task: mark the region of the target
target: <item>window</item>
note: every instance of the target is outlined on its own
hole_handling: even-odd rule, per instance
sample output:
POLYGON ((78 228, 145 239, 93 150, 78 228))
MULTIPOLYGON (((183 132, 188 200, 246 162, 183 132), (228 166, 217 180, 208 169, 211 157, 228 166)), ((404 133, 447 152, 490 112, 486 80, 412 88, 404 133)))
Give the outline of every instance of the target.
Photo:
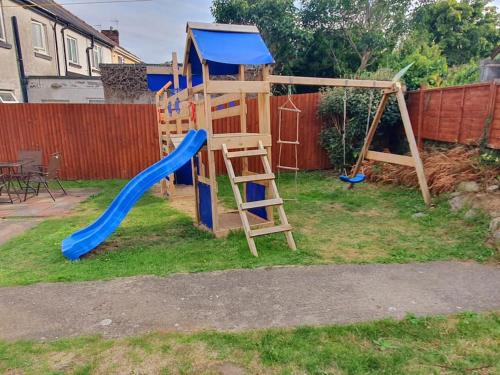
POLYGON ((79 64, 79 58, 77 41, 75 38, 71 37, 67 36, 69 37, 66 37, 66 42, 67 58, 70 63, 79 64))
POLYGON ((35 51, 39 53, 48 54, 47 43, 46 25, 43 24, 37 21, 32 20, 32 33, 33 47, 35 51))
POLYGON ((14 95, 12 91, 6 91, 0 90, 0 103, 18 103, 18 101, 16 97, 14 95))
POLYGON ((122 56, 118 55, 118 63, 121 64, 125 64, 125 58, 122 56))
POLYGON ((99 65, 102 63, 103 57, 102 48, 103 47, 95 45, 92 51, 92 57, 91 61, 92 63, 92 67, 95 69, 99 69, 99 65))
POLYGON ((3 10, 0 2, 0 41, 6 42, 5 27, 4 25, 3 10))

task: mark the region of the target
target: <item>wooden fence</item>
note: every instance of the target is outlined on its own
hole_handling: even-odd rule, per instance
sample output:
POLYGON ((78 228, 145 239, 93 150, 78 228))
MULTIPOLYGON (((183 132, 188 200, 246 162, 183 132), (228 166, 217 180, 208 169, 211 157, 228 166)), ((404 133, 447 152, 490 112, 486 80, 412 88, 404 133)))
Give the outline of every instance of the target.
POLYGON ((409 93, 407 103, 414 132, 420 144, 423 139, 451 142, 456 142, 464 144, 478 144, 484 138, 488 147, 500 149, 500 81, 496 82, 420 90, 409 93))
MULTIPOLYGON (((0 106, 0 160, 13 160, 17 158, 17 152, 22 149, 43 149, 45 164, 51 153, 58 151, 62 153, 61 176, 65 179, 91 179, 130 178, 158 159, 158 144, 155 106, 148 105, 107 104, 10 104, 0 106)), ((299 165, 300 169, 320 169, 329 167, 328 157, 318 144, 318 140, 321 124, 316 118, 316 109, 319 98, 317 94, 294 95, 295 104, 303 110, 300 116, 300 128, 299 165)), ((271 101, 273 142, 273 164, 276 165, 278 158, 278 148, 276 143, 278 132, 278 106, 287 98, 274 96, 271 101)), ((238 132, 239 123, 238 118, 230 118, 215 121, 214 128, 217 132, 238 132)), ((257 111, 255 100, 248 100, 248 132, 257 127, 257 111)), ((295 165, 291 147, 285 147, 283 165, 295 165)), ((217 161, 218 172, 226 172, 221 157, 217 161)), ((294 124, 293 119, 286 117, 283 124, 289 129, 294 124)))

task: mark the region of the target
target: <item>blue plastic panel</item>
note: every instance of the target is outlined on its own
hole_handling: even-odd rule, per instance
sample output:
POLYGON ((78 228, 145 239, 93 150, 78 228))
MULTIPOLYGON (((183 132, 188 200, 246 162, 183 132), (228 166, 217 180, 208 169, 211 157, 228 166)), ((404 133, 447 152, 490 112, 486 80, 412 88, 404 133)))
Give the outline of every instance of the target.
POLYGON ((193 185, 192 166, 192 164, 190 160, 175 172, 175 183, 178 184, 189 185, 193 185))
MULTIPOLYGON (((225 32, 219 31, 199 30, 193 29, 193 35, 201 54, 202 59, 208 61, 210 73, 215 75, 228 74, 234 74, 238 72, 238 65, 256 65, 273 64, 274 60, 262 38, 259 33, 225 32)), ((193 47, 189 52, 189 61, 192 66, 192 70, 193 74, 201 74, 201 63, 193 47)))
MULTIPOLYGON (((257 183, 249 182, 246 186, 246 198, 247 202, 263 200, 267 199, 266 198, 266 187, 257 183)), ((251 209, 248 211, 255 215, 267 220, 267 213, 266 208, 263 207, 251 209)))
POLYGON ((210 186, 207 184, 198 181, 199 203, 199 214, 201 222, 209 228, 211 229, 213 228, 212 213, 211 199, 210 192, 210 186))

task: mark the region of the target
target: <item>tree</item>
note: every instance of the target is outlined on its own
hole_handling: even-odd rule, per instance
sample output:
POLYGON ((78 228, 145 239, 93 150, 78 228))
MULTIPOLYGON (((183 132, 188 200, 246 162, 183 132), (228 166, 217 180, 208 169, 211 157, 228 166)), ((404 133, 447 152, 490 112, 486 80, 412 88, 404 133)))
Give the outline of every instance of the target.
POLYGON ((488 1, 480 0, 440 0, 421 7, 416 12, 413 23, 416 32, 426 35, 430 43, 435 43, 440 47, 450 66, 466 64, 472 60, 487 57, 500 42, 500 32, 498 28, 500 17, 495 8, 487 6, 488 1))
POLYGON ((303 49, 307 35, 301 27, 299 11, 295 6, 293 0, 214 0, 212 4, 211 10, 216 22, 224 23, 253 24, 258 27, 265 41, 276 61, 275 71, 279 73, 288 74, 293 74, 294 66, 299 65, 304 52, 303 49))
POLYGON ((391 52, 407 28, 413 0, 302 0, 303 12, 303 23, 306 28, 322 33, 327 37, 334 36, 341 38, 346 42, 343 53, 350 61, 348 65, 352 71, 359 73, 369 68, 376 70, 377 60, 385 53, 391 52))

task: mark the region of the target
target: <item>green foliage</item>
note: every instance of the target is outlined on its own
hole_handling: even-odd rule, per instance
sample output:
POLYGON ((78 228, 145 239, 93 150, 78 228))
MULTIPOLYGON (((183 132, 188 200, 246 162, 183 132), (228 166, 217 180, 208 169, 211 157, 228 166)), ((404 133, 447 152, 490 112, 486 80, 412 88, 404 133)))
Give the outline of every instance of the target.
MULTIPOLYGON (((404 80, 410 89, 418 88, 422 84, 437 86, 472 83, 478 79, 478 61, 489 55, 494 47, 500 43, 499 13, 484 0, 459 1, 455 0, 399 0, 388 2, 384 0, 369 1, 365 0, 344 1, 334 0, 303 0, 299 2, 291 0, 213 0, 212 11, 216 22, 254 24, 258 26, 276 61, 275 72, 283 74, 328 77, 335 76, 358 77, 364 72, 375 72, 382 68, 389 68, 396 71, 410 63, 415 62, 404 80)), ((308 91, 306 87, 298 91, 308 91)))
POLYGON ((420 7, 416 12, 413 23, 415 31, 426 36, 430 44, 435 43, 439 45, 450 66, 466 64, 475 59, 488 57, 494 47, 500 43, 500 32, 498 28, 500 17, 495 8, 487 6, 488 1, 480 0, 461 1, 453 0, 439 0, 420 7))
POLYGON ((449 86, 462 85, 477 82, 479 81, 480 74, 479 63, 478 61, 473 61, 469 63, 461 65, 454 66, 449 68, 446 76, 442 83, 442 86, 449 86))
MULTIPOLYGON (((480 154, 480 159, 481 163, 486 165, 495 167, 500 168, 500 150, 489 149, 485 149, 481 155, 480 154)), ((500 177, 499 180, 500 182, 500 177)))
POLYGON ((211 10, 216 22, 222 23, 251 24, 257 25, 265 41, 276 61, 275 71, 280 73, 287 74, 292 73, 295 65, 300 63, 306 43, 306 33, 299 27, 300 23, 300 15, 298 10, 295 6, 293 0, 214 0, 212 4, 211 10))
POLYGON ((412 5, 412 0, 394 0, 389 2, 384 0, 375 0, 371 1, 363 0, 342 1, 330 0, 302 0, 302 19, 304 26, 315 34, 319 34, 326 38, 334 37, 343 40, 343 51, 331 51, 339 54, 338 61, 343 55, 348 61, 347 66, 351 72, 361 73, 370 67, 372 71, 377 70, 377 61, 385 53, 392 50, 396 45, 397 41, 407 28, 409 20, 407 15, 412 5))
MULTIPOLYGON (((318 116, 322 121, 324 126, 320 135, 320 144, 328 153, 331 164, 342 172, 345 168, 348 172, 351 166, 356 160, 364 141, 367 129, 369 112, 371 121, 382 96, 379 90, 370 91, 365 89, 347 89, 347 116, 345 130, 345 164, 344 160, 343 133, 344 89, 338 88, 323 89, 318 109, 318 116), (370 95, 373 95, 371 103, 371 112, 369 107, 370 95)), ((381 148, 390 146, 389 136, 396 125, 400 124, 400 114, 395 98, 391 97, 383 116, 377 132, 377 139, 373 146, 381 148)))
POLYGON ((421 85, 432 86, 440 86, 444 77, 446 76, 448 68, 446 59, 442 54, 439 46, 435 44, 429 45, 424 41, 416 39, 408 39, 405 43, 402 49, 390 55, 387 59, 387 65, 393 69, 398 70, 406 66, 411 63, 414 63, 402 79, 410 90, 418 89, 421 85))

